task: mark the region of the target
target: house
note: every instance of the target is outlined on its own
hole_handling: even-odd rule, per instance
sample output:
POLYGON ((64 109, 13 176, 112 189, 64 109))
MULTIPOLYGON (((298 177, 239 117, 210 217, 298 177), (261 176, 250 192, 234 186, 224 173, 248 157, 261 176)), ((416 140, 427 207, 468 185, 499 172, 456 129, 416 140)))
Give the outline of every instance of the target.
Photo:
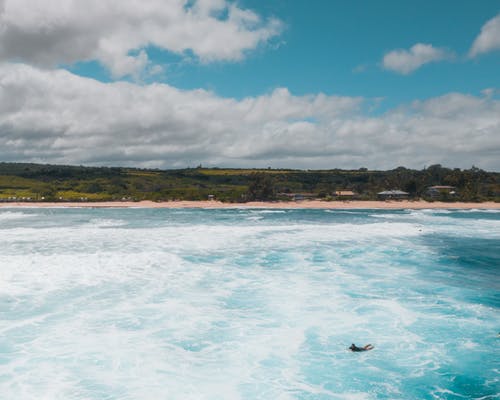
POLYGON ((292 195, 292 199, 295 201, 310 200, 314 199, 318 196, 314 193, 293 193, 292 195))
POLYGON ((335 196, 339 199, 346 199, 344 200, 353 199, 356 195, 356 193, 351 190, 338 190, 335 192, 335 196))
POLYGON ((279 192, 281 193, 277 193, 278 198, 286 198, 287 200, 296 201, 308 200, 312 200, 317 198, 317 195, 314 193, 289 193, 279 192))
POLYGON ((448 186, 439 185, 435 186, 432 186, 427 188, 426 193, 426 195, 432 198, 448 197, 452 197, 456 195, 456 191, 454 186, 448 186))
POLYGON ((377 197, 382 200, 397 199, 407 199, 409 195, 409 193, 399 190, 388 190, 377 193, 377 197))

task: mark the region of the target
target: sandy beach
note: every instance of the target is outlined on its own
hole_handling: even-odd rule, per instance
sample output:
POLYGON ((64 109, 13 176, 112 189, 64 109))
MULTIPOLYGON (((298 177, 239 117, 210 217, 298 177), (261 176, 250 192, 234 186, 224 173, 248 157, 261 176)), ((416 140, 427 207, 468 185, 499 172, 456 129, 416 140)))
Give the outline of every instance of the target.
POLYGON ((268 208, 291 209, 403 209, 500 209, 500 203, 492 202, 473 203, 455 202, 451 203, 441 202, 411 201, 407 200, 397 201, 329 201, 311 200, 309 201, 283 202, 258 202, 236 203, 226 203, 215 201, 180 201, 158 202, 149 201, 131 202, 15 202, 10 202, 0 203, 0 208, 14 208, 18 207, 29 208, 59 208, 63 207, 68 208, 203 208, 207 209, 228 208, 268 208))

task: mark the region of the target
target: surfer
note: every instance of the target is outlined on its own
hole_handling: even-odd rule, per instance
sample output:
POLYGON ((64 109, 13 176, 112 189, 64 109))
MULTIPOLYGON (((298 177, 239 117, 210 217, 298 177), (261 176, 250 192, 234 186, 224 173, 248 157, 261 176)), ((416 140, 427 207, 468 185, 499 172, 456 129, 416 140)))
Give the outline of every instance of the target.
POLYGON ((370 344, 368 344, 363 347, 357 347, 353 342, 349 348, 349 349, 354 352, 359 352, 366 351, 370 350, 374 348, 374 346, 370 344))

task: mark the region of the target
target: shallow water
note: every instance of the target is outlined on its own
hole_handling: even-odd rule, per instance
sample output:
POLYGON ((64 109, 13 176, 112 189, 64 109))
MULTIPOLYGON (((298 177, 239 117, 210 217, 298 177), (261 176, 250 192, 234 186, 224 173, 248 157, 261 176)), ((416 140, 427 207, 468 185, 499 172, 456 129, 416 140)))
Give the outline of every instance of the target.
POLYGON ((0 216, 0 399, 447 399, 500 399, 500 337, 500 212, 490 211, 279 210, 241 209, 203 210, 133 209, 1 209, 0 216), (373 343, 374 351, 354 354, 346 350, 353 341, 358 345, 373 343))

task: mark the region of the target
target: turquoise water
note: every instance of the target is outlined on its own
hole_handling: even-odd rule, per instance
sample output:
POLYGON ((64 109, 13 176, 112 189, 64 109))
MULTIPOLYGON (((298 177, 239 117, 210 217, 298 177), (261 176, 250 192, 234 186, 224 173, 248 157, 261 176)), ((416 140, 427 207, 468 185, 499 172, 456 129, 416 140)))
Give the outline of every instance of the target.
POLYGON ((14 399, 357 399, 500 399, 500 212, 492 211, 261 210, 257 209, 195 210, 135 209, 28 209, 0 209, 0 399, 14 399), (373 343, 374 351, 352 354, 346 348, 353 342, 359 345, 373 343))

